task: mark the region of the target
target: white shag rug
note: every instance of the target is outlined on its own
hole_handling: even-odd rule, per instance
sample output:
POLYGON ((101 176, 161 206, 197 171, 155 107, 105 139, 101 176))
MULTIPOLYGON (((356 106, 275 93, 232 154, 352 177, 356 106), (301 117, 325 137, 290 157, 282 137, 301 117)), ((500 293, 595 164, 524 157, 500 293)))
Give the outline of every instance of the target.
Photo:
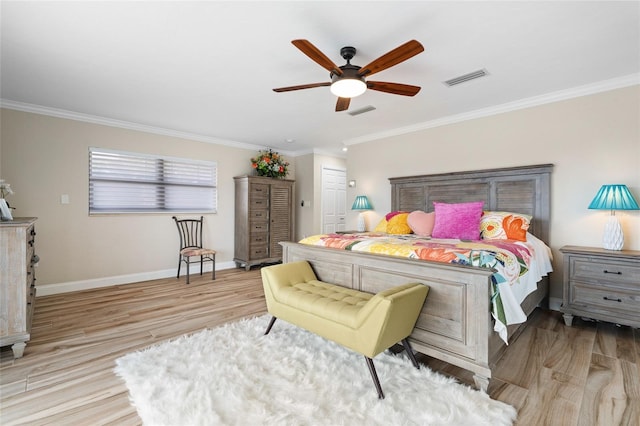
POLYGON ((405 355, 380 354, 373 359, 386 399, 379 400, 363 356, 278 319, 268 336, 263 335, 270 317, 266 315, 232 323, 186 336, 117 358, 115 372, 125 380, 132 401, 145 425, 307 425, 311 426, 322 425, 512 425, 517 411, 510 405, 490 399, 487 394, 458 383, 423 366, 417 371, 405 355))

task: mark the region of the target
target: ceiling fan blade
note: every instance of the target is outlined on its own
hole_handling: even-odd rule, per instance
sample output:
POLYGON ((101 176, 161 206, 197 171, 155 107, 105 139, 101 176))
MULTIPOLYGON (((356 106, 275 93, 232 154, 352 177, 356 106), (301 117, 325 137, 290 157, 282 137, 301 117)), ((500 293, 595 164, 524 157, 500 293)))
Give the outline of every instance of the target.
POLYGON ((316 83, 293 86, 272 89, 273 91, 278 92, 285 92, 311 88, 329 86, 332 84, 329 82, 323 82, 321 83, 316 83))
POLYGON ((316 47, 312 43, 307 40, 303 39, 297 39, 292 41, 292 44, 295 46, 311 59, 327 70, 334 73, 338 75, 342 75, 342 70, 316 47))
POLYGON ((374 81, 367 81, 367 85, 368 89, 389 93, 394 94, 406 96, 415 96, 422 88, 418 86, 416 86, 397 83, 374 81))
POLYGON ((345 98, 339 97, 336 104, 336 108, 335 110, 336 112, 343 111, 347 110, 349 106, 350 102, 350 98, 345 98))
POLYGON ((368 76, 381 71, 398 64, 424 51, 424 47, 416 40, 411 40, 380 57, 360 69, 358 73, 359 76, 368 76))

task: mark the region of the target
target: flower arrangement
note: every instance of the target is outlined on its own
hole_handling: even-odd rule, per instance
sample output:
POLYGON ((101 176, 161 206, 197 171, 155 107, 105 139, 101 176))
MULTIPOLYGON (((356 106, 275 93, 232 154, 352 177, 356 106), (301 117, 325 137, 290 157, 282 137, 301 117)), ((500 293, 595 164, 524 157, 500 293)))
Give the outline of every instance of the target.
POLYGON ((278 153, 270 149, 259 151, 257 156, 251 159, 252 166, 256 171, 259 176, 263 176, 277 178, 284 178, 288 173, 288 169, 289 163, 285 161, 278 153))
POLYGON ((6 183, 4 179, 0 179, 0 199, 4 199, 7 195, 11 195, 14 194, 14 193, 9 183, 6 183))

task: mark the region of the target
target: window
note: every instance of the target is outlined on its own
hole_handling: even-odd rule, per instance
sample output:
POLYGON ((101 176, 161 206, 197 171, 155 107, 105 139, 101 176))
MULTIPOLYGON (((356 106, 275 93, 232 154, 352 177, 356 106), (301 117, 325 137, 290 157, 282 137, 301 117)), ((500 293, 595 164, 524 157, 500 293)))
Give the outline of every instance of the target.
POLYGON ((215 213, 217 209, 217 162, 158 156, 96 148, 89 148, 89 214, 145 212, 184 212, 215 213))

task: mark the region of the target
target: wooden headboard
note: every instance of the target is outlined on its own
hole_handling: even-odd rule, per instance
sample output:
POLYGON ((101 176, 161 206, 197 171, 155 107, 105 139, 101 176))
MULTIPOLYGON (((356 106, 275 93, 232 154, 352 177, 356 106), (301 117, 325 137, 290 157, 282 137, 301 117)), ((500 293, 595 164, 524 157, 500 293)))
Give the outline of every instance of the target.
POLYGON ((550 209, 550 175, 553 168, 552 164, 528 166, 426 175, 390 178, 391 188, 391 202, 392 210, 410 211, 419 210, 427 212, 433 211, 433 202, 455 203, 477 201, 485 201, 484 210, 505 211, 527 214, 533 216, 529 231, 549 245, 550 209))

